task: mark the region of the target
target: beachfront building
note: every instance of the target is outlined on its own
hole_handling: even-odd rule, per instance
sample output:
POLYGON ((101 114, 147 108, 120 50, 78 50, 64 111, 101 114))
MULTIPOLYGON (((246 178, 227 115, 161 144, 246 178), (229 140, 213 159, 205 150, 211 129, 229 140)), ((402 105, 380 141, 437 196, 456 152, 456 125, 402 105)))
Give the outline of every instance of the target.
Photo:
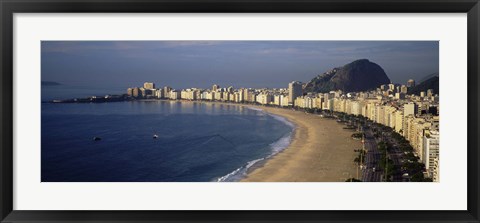
POLYGON ((234 102, 239 103, 244 101, 244 97, 243 92, 244 92, 241 88, 239 91, 235 91, 234 94, 234 102))
POLYGON ((228 94, 229 98, 228 96, 229 101, 234 102, 235 100, 235 94, 231 92, 228 92, 228 94))
POLYGON ((310 92, 304 95, 301 82, 290 82, 288 88, 270 89, 266 88, 258 89, 247 88, 235 89, 233 87, 221 88, 217 85, 213 85, 211 89, 205 89, 191 88, 178 91, 167 86, 162 89, 154 89, 154 83, 146 82, 143 87, 132 87, 127 89, 127 95, 136 98, 167 98, 173 100, 200 100, 233 102, 240 103, 244 102, 285 107, 293 105, 298 108, 327 110, 363 116, 377 123, 390 127, 405 137, 413 148, 414 152, 427 167, 427 175, 438 181, 439 159, 438 155, 439 115, 438 95, 434 95, 433 90, 429 90, 421 95, 406 95, 406 85, 396 86, 391 84, 383 86, 376 90, 365 92, 352 92, 344 93, 339 90, 326 93, 316 93, 310 92))
POLYGON ((175 90, 171 90, 169 93, 169 99, 174 100, 180 99, 181 93, 179 91, 175 90))
POLYGON ((166 86, 163 88, 164 98, 170 98, 170 92, 172 89, 171 87, 167 86, 166 86))
POLYGON ((132 96, 136 98, 138 98, 142 97, 142 92, 141 94, 140 88, 136 87, 134 88, 133 88, 132 92, 132 96))
POLYGON ((302 83, 297 81, 292 81, 294 82, 289 83, 288 88, 289 98, 289 102, 292 102, 293 104, 294 106, 294 101, 297 97, 302 96, 303 92, 302 87, 302 83))
POLYGON ((431 127, 431 123, 422 118, 417 118, 410 115, 410 116, 407 117, 405 128, 409 130, 407 132, 406 139, 409 141, 415 152, 420 159, 420 161, 424 162, 425 161, 424 154, 423 140, 425 135, 431 127))
POLYGON ((155 89, 155 97, 160 99, 161 98, 165 98, 165 97, 164 93, 162 89, 155 89))
POLYGON ((433 170, 434 170, 432 173, 432 180, 435 182, 439 182, 440 175, 439 174, 439 157, 436 157, 434 160, 434 166, 433 170))
POLYGON ((410 103, 405 104, 403 109, 404 115, 405 117, 411 115, 415 116, 418 112, 418 106, 417 104, 413 102, 408 102, 410 103))
POLYGON ((282 95, 275 95, 273 96, 274 100, 273 101, 273 105, 281 106, 281 99, 282 95))
POLYGON ((310 95, 301 96, 296 98, 294 102, 295 106, 299 108, 317 109, 321 109, 322 107, 322 99, 319 97, 315 95, 310 94, 310 95))
POLYGON ((397 133, 402 133, 403 129, 403 121, 404 123, 403 117, 404 119, 403 111, 399 110, 398 109, 395 113, 395 128, 394 128, 397 133))
POLYGON ((319 96, 313 98, 313 107, 317 109, 322 109, 323 101, 323 97, 322 99, 323 95, 321 94, 317 95, 319 96))
POLYGON ((195 89, 184 89, 186 90, 182 90, 180 94, 180 98, 186 100, 195 100, 199 99, 199 91, 195 89))
POLYGON ((356 101, 351 101, 351 114, 356 115, 361 115, 362 113, 362 105, 360 101, 358 101, 354 100, 356 101))
POLYGON ((425 167, 427 171, 428 176, 433 178, 433 175, 438 171, 434 168, 438 168, 439 146, 439 132, 437 131, 429 131, 429 133, 424 136, 424 155, 423 155, 425 162, 425 167))
POLYGON ((216 84, 212 85, 212 92, 216 92, 219 88, 220 90, 220 86, 216 84))
POLYGON ((390 127, 395 131, 403 135, 409 142, 421 162, 429 164, 428 176, 434 178, 438 177, 436 174, 438 170, 438 159, 435 155, 438 150, 438 142, 435 146, 435 144, 439 130, 438 123, 438 102, 434 100, 439 98, 437 94, 430 97, 421 98, 415 95, 408 95, 401 93, 402 87, 398 87, 396 96, 394 96, 391 85, 387 85, 377 91, 342 94, 342 91, 333 91, 328 93, 318 94, 308 93, 304 96, 297 97, 294 102, 295 107, 304 109, 317 108, 324 110, 331 110, 348 114, 357 115, 361 115, 377 123, 390 127))
POLYGON ((267 105, 265 104, 269 104, 273 101, 272 99, 273 97, 269 93, 263 92, 259 94, 258 94, 256 98, 256 102, 260 104, 267 105))
POLYGON ((131 97, 133 96, 133 88, 128 88, 127 91, 127 95, 131 97))
POLYGON ((155 89, 155 84, 152 82, 145 82, 143 86, 144 89, 146 89, 150 90, 155 89))
POLYGON ((209 90, 205 90, 207 91, 203 91, 201 94, 201 100, 205 100, 212 101, 214 100, 214 93, 209 90))
POLYGON ((214 94, 214 100, 219 101, 221 101, 223 97, 223 94, 221 90, 220 89, 216 89, 218 90, 213 92, 214 94))

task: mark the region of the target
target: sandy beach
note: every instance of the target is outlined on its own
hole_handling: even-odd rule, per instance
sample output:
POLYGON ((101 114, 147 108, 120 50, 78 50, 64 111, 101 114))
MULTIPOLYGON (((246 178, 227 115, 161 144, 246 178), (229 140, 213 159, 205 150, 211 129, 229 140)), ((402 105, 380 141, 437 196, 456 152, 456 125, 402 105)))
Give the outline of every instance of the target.
POLYGON ((290 145, 284 150, 267 161, 261 166, 251 171, 243 181, 248 182, 342 182, 351 177, 356 177, 357 171, 356 166, 353 161, 357 155, 353 150, 361 148, 361 142, 350 137, 354 131, 343 129, 344 125, 339 124, 333 119, 322 118, 317 115, 303 113, 303 112, 271 107, 263 107, 257 106, 266 112, 285 117, 297 126, 290 145))

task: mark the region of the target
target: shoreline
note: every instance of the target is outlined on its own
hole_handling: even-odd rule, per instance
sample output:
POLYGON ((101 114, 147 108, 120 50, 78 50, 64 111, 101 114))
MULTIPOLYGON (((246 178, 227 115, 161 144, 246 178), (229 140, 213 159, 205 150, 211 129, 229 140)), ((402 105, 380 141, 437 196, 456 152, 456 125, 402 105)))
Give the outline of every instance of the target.
MULTIPOLYGON (((357 165, 353 162, 358 154, 353 150, 361 148, 361 142, 357 140, 352 139, 351 135, 355 131, 343 129, 344 125, 337 123, 335 119, 326 119, 314 114, 308 114, 304 112, 285 108, 274 107, 249 104, 232 103, 217 101, 200 101, 178 100, 178 102, 216 104, 238 106, 250 109, 257 109, 261 110, 269 115, 282 117, 294 125, 290 138, 290 143, 283 149, 252 164, 248 163, 240 168, 248 166, 244 176, 240 176, 239 181, 233 182, 343 182, 349 178, 357 178, 357 165)), ((361 171, 359 171, 359 179, 361 176, 361 171)))
POLYGON ((247 175, 239 182, 343 182, 347 179, 352 177, 356 178, 357 168, 353 161, 356 156, 354 149, 359 149, 361 145, 358 141, 351 138, 352 131, 345 129, 333 119, 325 119, 313 114, 308 114, 297 111, 281 108, 255 106, 270 114, 277 115, 285 118, 296 125, 292 134, 290 144, 285 148, 268 159, 263 160, 247 171, 247 175))
MULTIPOLYGON (((239 168, 247 167, 243 175, 234 182, 343 182, 349 178, 356 178, 357 168, 353 161, 357 155, 353 150, 361 148, 360 142, 351 138, 352 130, 343 129, 344 126, 338 123, 333 119, 327 119, 314 114, 308 114, 304 112, 285 108, 274 107, 249 104, 233 103, 216 101, 165 100, 151 99, 139 100, 139 102, 167 101, 185 103, 213 104, 228 105, 243 107, 249 109, 259 109, 270 115, 283 118, 294 125, 289 137, 290 141, 288 145, 277 152, 272 152, 272 154, 258 161, 251 165, 250 162, 239 168)), ((218 178, 226 177, 231 173, 220 177, 218 178)))
MULTIPOLYGON (((246 176, 242 176, 238 182, 343 182, 349 178, 357 178, 357 165, 352 161, 357 157, 357 153, 353 150, 361 148, 361 142, 351 138, 352 130, 343 129, 344 125, 337 123, 335 119, 330 119, 322 118, 314 114, 308 114, 304 112, 290 109, 257 105, 220 102, 188 101, 180 101, 185 102, 230 105, 261 110, 269 115, 282 117, 294 125, 293 130, 290 136, 290 143, 286 147, 275 153, 256 162, 246 169, 246 176)), ((361 171, 359 171, 359 179, 361 176, 361 171)))
POLYGON ((274 114, 267 112, 260 108, 256 107, 246 106, 247 109, 255 110, 263 112, 277 120, 283 123, 291 128, 291 132, 288 133, 276 141, 272 142, 268 147, 273 151, 268 155, 261 158, 252 160, 247 162, 246 164, 227 174, 218 178, 215 182, 239 182, 246 178, 247 175, 254 170, 264 165, 265 162, 272 158, 279 153, 288 148, 291 143, 292 138, 295 133, 296 125, 285 117, 274 114), (281 144, 285 140, 289 141, 285 145, 281 144), (279 144, 282 146, 275 146, 279 144))

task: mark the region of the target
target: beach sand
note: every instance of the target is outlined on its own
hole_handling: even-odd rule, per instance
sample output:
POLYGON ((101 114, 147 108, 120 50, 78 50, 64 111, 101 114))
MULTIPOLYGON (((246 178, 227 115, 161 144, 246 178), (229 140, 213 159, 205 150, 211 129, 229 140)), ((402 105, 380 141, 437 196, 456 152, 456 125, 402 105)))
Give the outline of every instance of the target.
POLYGON ((352 177, 357 178, 357 167, 353 161, 358 154, 353 150, 361 148, 361 141, 350 138, 354 131, 343 129, 344 125, 337 123, 335 119, 330 119, 322 118, 317 115, 286 109, 269 107, 251 106, 260 108, 269 113, 285 117, 297 126, 290 145, 284 150, 268 160, 261 166, 248 173, 246 178, 241 181, 250 182, 343 182, 347 179, 352 177))

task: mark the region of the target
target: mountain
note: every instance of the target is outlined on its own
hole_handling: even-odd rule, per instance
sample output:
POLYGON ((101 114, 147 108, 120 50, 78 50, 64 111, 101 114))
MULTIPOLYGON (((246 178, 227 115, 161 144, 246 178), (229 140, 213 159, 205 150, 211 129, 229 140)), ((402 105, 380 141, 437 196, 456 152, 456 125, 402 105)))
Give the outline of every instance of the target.
POLYGON ((353 92, 364 91, 374 89, 382 85, 391 83, 390 80, 384 71, 378 64, 371 62, 367 59, 361 59, 352 62, 341 67, 335 68, 320 75, 319 75, 306 84, 304 90, 308 92, 319 92, 323 93, 335 90, 341 90, 345 92, 353 92))
POLYGON ((433 89, 433 94, 439 94, 439 78, 438 73, 436 76, 432 76, 419 84, 415 86, 408 89, 408 94, 411 94, 420 95, 420 92, 427 92, 428 89, 433 89))
POLYGON ((420 83, 421 83, 431 78, 437 76, 438 78, 439 74, 438 72, 435 73, 433 73, 426 76, 422 78, 419 82, 420 83))
POLYGON ((41 81, 41 85, 44 86, 52 86, 61 85, 60 83, 51 81, 41 81))

